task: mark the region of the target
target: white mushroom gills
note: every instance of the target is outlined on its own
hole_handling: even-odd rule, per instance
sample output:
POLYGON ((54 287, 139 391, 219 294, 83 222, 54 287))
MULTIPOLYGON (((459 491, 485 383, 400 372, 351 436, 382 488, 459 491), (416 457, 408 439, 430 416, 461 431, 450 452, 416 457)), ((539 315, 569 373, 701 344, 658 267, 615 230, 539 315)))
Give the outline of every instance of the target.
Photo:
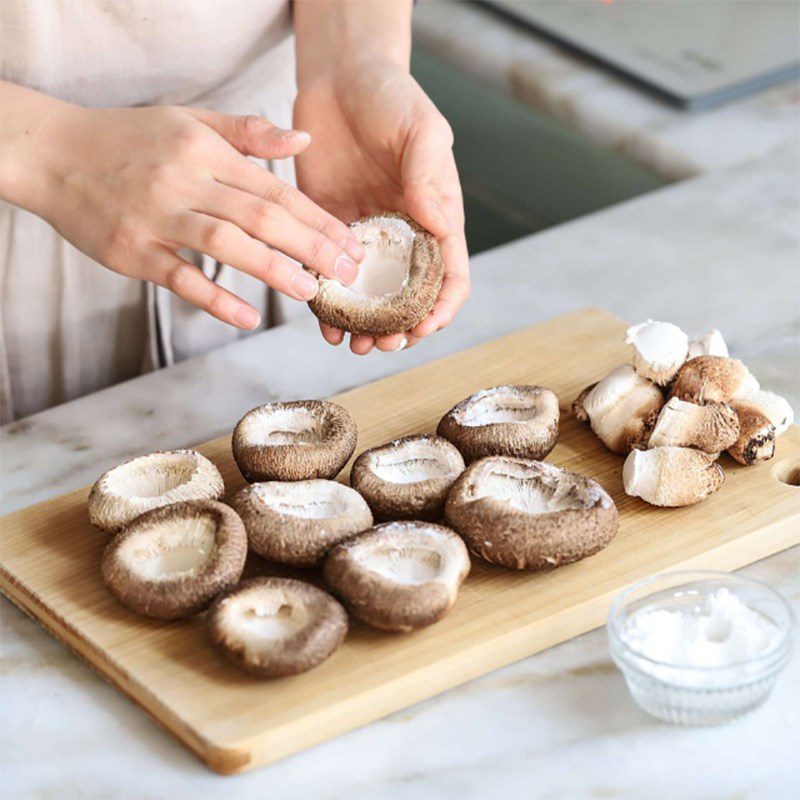
POLYGON ((355 281, 347 287, 340 284, 330 286, 335 292, 344 291, 370 299, 379 299, 399 293, 408 282, 415 233, 405 220, 392 217, 373 217, 351 225, 351 231, 365 248, 365 256, 359 266, 359 274, 355 281))
POLYGON ((669 383, 686 360, 689 348, 689 337, 677 326, 671 323, 649 320, 631 327, 627 330, 625 342, 634 346, 634 367, 639 374, 661 385, 669 383))
POLYGON ((241 422, 240 434, 245 441, 254 446, 299 445, 315 444, 323 439, 323 433, 319 418, 306 409, 267 406, 247 413, 241 422))
POLYGON ((575 493, 574 487, 566 482, 546 482, 539 478, 526 478, 502 472, 493 472, 481 482, 476 497, 489 496, 507 503, 514 508, 527 514, 541 514, 554 513, 570 509, 585 508, 584 504, 575 493))
POLYGON ((309 609, 287 593, 276 589, 268 591, 261 589, 252 589, 225 601, 222 612, 224 623, 253 650, 264 652, 269 650, 275 644, 294 636, 312 622, 309 609))
POLYGON ((213 556, 217 526, 216 520, 208 516, 194 517, 180 517, 139 530, 136 535, 124 542, 118 552, 118 558, 125 563, 135 575, 146 581, 163 581, 195 576, 203 570, 213 556))
POLYGON ((432 478, 455 477, 459 471, 448 460, 440 448, 428 441, 401 442, 392 451, 377 453, 370 463, 370 470, 380 479, 389 483, 410 484, 422 482, 432 478))
POLYGON ((694 340, 689 343, 689 347, 688 360, 703 355, 710 355, 724 357, 728 357, 729 353, 727 345, 720 331, 716 329, 711 329, 699 340, 694 340))
POLYGON ((552 392, 544 391, 535 396, 519 392, 509 385, 482 390, 476 393, 465 406, 454 414, 455 421, 464 426, 471 427, 499 424, 508 424, 533 421, 540 417, 545 417, 558 412, 558 402, 552 392))
POLYGON ((104 489, 120 497, 129 498, 158 498, 189 483, 195 475, 197 464, 193 457, 178 453, 159 453, 138 458, 109 472, 105 481, 104 489))
POLYGON ((305 519, 327 519, 341 516, 348 511, 347 487, 331 481, 315 480, 298 482, 270 482, 253 484, 252 491, 259 501, 280 514, 305 519))

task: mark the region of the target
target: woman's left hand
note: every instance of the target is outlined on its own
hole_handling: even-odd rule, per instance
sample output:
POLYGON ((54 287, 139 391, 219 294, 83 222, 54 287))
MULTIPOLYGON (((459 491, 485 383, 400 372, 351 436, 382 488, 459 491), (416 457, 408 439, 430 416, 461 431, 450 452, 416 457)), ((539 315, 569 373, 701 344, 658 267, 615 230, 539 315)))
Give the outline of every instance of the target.
MULTIPOLYGON (((353 221, 364 215, 394 210, 404 211, 439 238, 445 269, 443 287, 430 315, 409 332, 377 338, 359 335, 351 335, 351 351, 364 356, 375 346, 386 352, 413 345, 418 340, 447 326, 469 294, 469 264, 464 229, 463 197, 452 151, 453 137, 448 123, 408 72, 389 60, 375 59, 335 71, 301 88, 295 104, 294 126, 312 134, 311 146, 296 159, 298 187, 314 201, 342 220, 353 221)), ((341 344, 344 331, 321 324, 322 334, 330 344, 341 344)))

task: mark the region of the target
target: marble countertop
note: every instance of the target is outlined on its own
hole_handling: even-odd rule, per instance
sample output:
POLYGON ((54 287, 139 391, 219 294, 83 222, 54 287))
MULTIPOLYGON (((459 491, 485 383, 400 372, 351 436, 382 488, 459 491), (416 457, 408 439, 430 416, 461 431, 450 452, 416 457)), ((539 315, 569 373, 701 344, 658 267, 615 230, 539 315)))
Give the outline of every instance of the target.
POLYGON ((464 71, 494 85, 512 96, 670 180, 681 179, 764 156, 794 138, 799 128, 800 81, 792 81, 698 114, 680 110, 589 61, 569 52, 487 7, 462 0, 425 0, 416 7, 414 17, 414 40, 464 71))
MULTIPOLYGON (((1 764, 4 798, 370 798, 584 798, 786 798, 800 794, 800 776, 790 746, 800 738, 800 680, 798 651, 765 707, 723 728, 684 730, 662 725, 637 711, 609 657, 603 630, 594 631, 269 767, 229 779, 213 775, 138 709, 9 603, 2 600, 1 764)), ((8 425, 2 429, 2 506, 4 513, 93 481, 100 472, 135 452, 190 445, 227 432, 245 409, 266 400, 331 395, 581 306, 601 305, 632 321, 650 317, 672 319, 694 334, 716 325, 765 386, 778 390, 800 408, 798 360, 798 148, 784 145, 760 160, 695 178, 474 257, 474 296, 450 328, 407 352, 359 357, 323 343, 310 316, 225 348, 8 425)), ((780 589, 800 611, 797 547, 743 570, 780 589)))

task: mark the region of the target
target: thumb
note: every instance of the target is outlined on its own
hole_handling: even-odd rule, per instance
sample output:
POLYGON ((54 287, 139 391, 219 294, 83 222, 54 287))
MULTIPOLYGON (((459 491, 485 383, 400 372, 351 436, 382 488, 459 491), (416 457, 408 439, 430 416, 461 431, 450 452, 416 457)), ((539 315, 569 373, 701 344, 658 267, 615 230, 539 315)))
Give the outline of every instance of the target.
POLYGON ((304 131, 280 128, 263 117, 252 115, 229 115, 203 109, 188 109, 193 116, 214 130, 243 155, 269 159, 293 157, 306 149, 311 140, 310 134, 304 131))
POLYGON ((439 137, 422 128, 411 137, 403 153, 401 165, 401 176, 404 202, 409 213, 415 220, 439 237, 447 235, 449 226, 443 206, 441 194, 441 186, 446 155, 450 152, 449 146, 445 147, 438 141, 439 137))

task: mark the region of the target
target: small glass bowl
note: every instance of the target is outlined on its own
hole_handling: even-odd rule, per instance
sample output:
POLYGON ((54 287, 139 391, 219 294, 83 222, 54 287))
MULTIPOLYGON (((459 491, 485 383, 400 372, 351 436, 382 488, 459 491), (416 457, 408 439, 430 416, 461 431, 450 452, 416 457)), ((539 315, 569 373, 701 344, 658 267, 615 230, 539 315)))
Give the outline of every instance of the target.
POLYGON ((658 574, 636 583, 616 597, 609 611, 607 628, 612 658, 622 672, 634 700, 646 713, 669 723, 690 726, 722 724, 756 708, 766 700, 779 673, 789 660, 794 623, 791 609, 779 593, 759 581, 728 573, 712 571, 680 571, 658 574), (701 667, 672 664, 652 659, 633 649, 622 638, 622 630, 630 616, 643 607, 673 610, 693 608, 721 588, 727 589, 741 601, 773 622, 778 628, 776 639, 768 650, 756 657, 725 666, 701 667))

